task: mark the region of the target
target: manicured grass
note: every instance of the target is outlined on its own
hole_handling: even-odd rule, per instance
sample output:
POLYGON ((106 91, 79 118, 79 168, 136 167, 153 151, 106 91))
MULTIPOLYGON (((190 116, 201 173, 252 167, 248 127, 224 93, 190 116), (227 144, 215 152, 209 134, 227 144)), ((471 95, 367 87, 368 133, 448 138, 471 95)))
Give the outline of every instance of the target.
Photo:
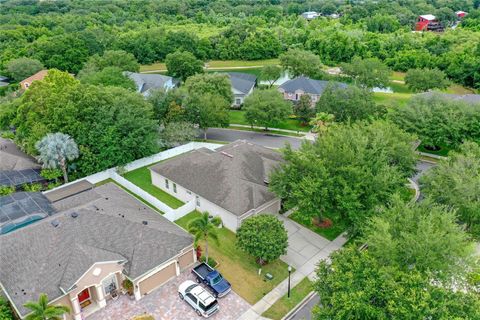
POLYGON ((389 86, 394 92, 395 93, 409 93, 411 94, 412 92, 408 87, 406 84, 402 83, 390 82, 389 86))
POLYGON ((404 81, 404 78, 406 73, 402 72, 393 72, 391 76, 390 77, 391 80, 404 81))
POLYGON ((325 217, 331 219, 333 223, 330 228, 322 228, 315 226, 312 222, 312 217, 308 215, 305 215, 298 211, 296 211, 289 216, 289 218, 298 223, 302 225, 323 237, 329 240, 333 240, 338 237, 341 233, 345 231, 347 227, 345 221, 341 220, 340 217, 335 216, 326 214, 325 217))
POLYGON ((469 88, 466 88, 458 84, 453 84, 443 92, 454 94, 471 94, 475 93, 475 91, 469 88))
MULTIPOLYGON (((311 127, 309 126, 303 126, 300 121, 294 118, 289 118, 279 123, 275 128, 282 129, 298 131, 306 132, 310 131, 311 127)), ((231 124, 235 124, 250 125, 245 119, 244 114, 246 112, 239 110, 229 110, 230 122, 231 124)))
MULTIPOLYGON (((267 65, 275 65, 279 64, 279 59, 267 59, 265 60, 254 60, 250 61, 234 60, 217 60, 207 61, 206 64, 208 69, 237 68, 241 67, 245 68, 260 67, 267 65)), ((143 65, 139 68, 141 72, 147 71, 160 70, 166 70, 166 66, 165 63, 158 62, 150 65, 143 65)), ((242 69, 236 70, 240 72, 246 72, 242 69)), ((227 70, 232 72, 232 69, 227 70)))
POLYGON ((393 108, 406 105, 412 96, 412 94, 406 93, 379 93, 377 92, 373 94, 374 98, 374 101, 379 104, 382 104, 388 107, 393 108))
MULTIPOLYGON (((218 269, 231 284, 234 291, 251 304, 258 302, 262 297, 270 291, 288 276, 288 265, 279 259, 262 267, 262 274, 258 275, 259 266, 256 263, 254 258, 236 247, 236 237, 233 232, 225 228, 219 229, 219 242, 218 244, 213 241, 209 241, 209 255, 219 263, 218 269), (271 281, 265 280, 264 276, 267 272, 271 274, 275 277, 271 281)), ((186 230, 189 222, 201 214, 195 211, 187 215, 175 222, 186 230)), ((204 254, 205 247, 203 242, 200 243, 204 254)))
POLYGON ((305 298, 313 289, 313 283, 306 277, 299 283, 295 287, 291 289, 291 294, 289 299, 287 294, 285 295, 271 306, 268 310, 263 313, 262 316, 270 319, 279 320, 281 319, 291 310, 305 298))
POLYGON ((113 180, 109 178, 109 179, 104 180, 97 183, 94 185, 97 187, 111 182, 114 183, 121 188, 136 198, 143 203, 147 205, 153 209, 161 214, 165 214, 163 212, 159 210, 154 206, 139 196, 135 194, 129 190, 125 188, 113 180))
POLYGON ((423 144, 419 144, 421 145, 416 149, 421 152, 437 155, 440 156, 448 156, 449 151, 452 149, 446 146, 440 146, 440 149, 435 151, 426 149, 424 145, 423 144))
POLYGON ((147 168, 152 165, 149 165, 129 172, 124 174, 124 178, 128 180, 133 183, 172 208, 175 209, 184 205, 184 203, 176 198, 156 187, 152 184, 150 170, 147 168))

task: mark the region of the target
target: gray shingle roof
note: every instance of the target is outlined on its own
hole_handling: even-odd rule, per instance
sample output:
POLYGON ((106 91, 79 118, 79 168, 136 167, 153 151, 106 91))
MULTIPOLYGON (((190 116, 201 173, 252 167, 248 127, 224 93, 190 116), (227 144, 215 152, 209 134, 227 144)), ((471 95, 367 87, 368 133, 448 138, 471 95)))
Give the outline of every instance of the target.
POLYGON ((433 96, 438 96, 443 97, 447 99, 458 101, 462 101, 468 103, 476 104, 480 104, 480 94, 451 94, 436 92, 425 92, 427 93, 422 93, 419 95, 428 97, 433 96))
POLYGON ((256 82, 256 76, 252 74, 243 73, 235 72, 230 72, 228 73, 227 73, 230 79, 232 86, 234 89, 243 93, 246 94, 255 86, 256 82))
POLYGON ((0 281, 15 304, 23 315, 27 310, 22 306, 26 301, 38 299, 39 292, 47 293, 51 300, 64 295, 60 288, 68 290, 95 262, 125 260, 125 273, 132 278, 136 278, 180 253, 180 251, 193 243, 192 236, 154 211, 114 184, 110 183, 57 202, 53 206, 66 210, 53 216, 7 234, 0 236, 0 281), (70 200, 79 205, 73 207, 66 204, 70 200), (53 219, 60 223, 56 228, 52 224, 53 219), (78 212, 76 219, 71 216, 72 212, 78 212), (147 221, 147 226, 142 222, 147 221))
POLYGON ((167 82, 171 80, 174 81, 172 77, 159 74, 147 74, 137 73, 125 71, 124 74, 132 80, 134 81, 137 87, 137 91, 143 94, 147 93, 150 89, 164 89, 167 82))
MULTIPOLYGON (((320 80, 316 80, 308 78, 309 77, 300 76, 285 82, 280 87, 286 92, 294 92, 297 90, 301 90, 307 93, 312 94, 322 94, 325 89, 328 85, 329 81, 320 80)), ((347 84, 335 82, 333 83, 341 88, 347 88, 347 84)))
POLYGON ((274 166, 283 160, 281 154, 273 150, 243 141, 237 141, 217 149, 213 152, 207 149, 194 150, 153 166, 150 169, 202 197, 234 214, 239 216, 274 199, 275 195, 270 192, 265 182, 274 166))
POLYGON ((28 155, 19 149, 17 145, 12 141, 8 139, 0 138, 0 171, 7 170, 14 170, 35 169, 39 169, 41 166, 36 162, 34 158, 28 155))

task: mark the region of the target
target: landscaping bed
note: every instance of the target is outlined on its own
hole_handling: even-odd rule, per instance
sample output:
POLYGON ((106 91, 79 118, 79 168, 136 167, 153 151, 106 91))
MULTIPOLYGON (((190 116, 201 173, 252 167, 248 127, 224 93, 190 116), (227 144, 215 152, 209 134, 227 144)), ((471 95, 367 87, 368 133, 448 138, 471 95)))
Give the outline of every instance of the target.
POLYGON ((150 170, 147 168, 153 165, 152 164, 129 172, 123 175, 123 177, 147 192, 169 206, 174 209, 178 208, 184 205, 184 203, 176 198, 156 187, 152 184, 150 170))
POLYGON ((291 295, 289 299, 287 294, 285 295, 271 306, 268 310, 263 313, 262 316, 270 319, 279 320, 281 319, 291 310, 305 298, 313 289, 313 283, 306 276, 301 282, 291 289, 291 295))
POLYGON ((298 211, 296 211, 289 216, 289 218, 298 223, 318 234, 323 237, 331 241, 338 237, 342 233, 346 230, 347 226, 345 222, 340 219, 332 215, 325 215, 325 218, 331 220, 332 224, 329 228, 322 228, 315 225, 311 216, 304 215, 298 211))
MULTIPOLYGON (((279 259, 262 267, 262 274, 258 276, 258 266, 253 257, 242 251, 235 246, 236 240, 235 233, 225 228, 219 229, 219 245, 210 239, 209 244, 209 254, 219 265, 218 269, 231 284, 234 291, 249 303, 254 304, 260 300, 263 296, 269 292, 288 276, 288 265, 279 259), (264 275, 267 273, 273 274, 273 280, 265 280, 264 275)), ((189 222, 201 214, 195 211, 174 222, 186 229, 189 222)), ((203 254, 205 249, 204 244, 201 240, 199 243, 202 249, 203 254)))
POLYGON ((440 156, 448 156, 449 151, 452 150, 448 147, 444 146, 439 146, 438 149, 434 150, 431 148, 427 147, 423 144, 419 144, 421 145, 416 149, 419 151, 425 153, 432 154, 440 156))

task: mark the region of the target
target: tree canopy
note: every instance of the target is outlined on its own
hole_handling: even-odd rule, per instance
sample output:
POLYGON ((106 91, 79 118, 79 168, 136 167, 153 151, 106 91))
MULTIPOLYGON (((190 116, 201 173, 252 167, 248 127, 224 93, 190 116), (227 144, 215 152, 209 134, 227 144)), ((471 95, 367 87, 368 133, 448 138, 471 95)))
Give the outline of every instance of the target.
POLYGON ((43 65, 39 60, 23 57, 11 60, 6 64, 6 69, 8 73, 12 78, 15 81, 19 82, 43 69, 43 65))
POLYGON ((279 57, 281 65, 288 72, 291 77, 295 77, 303 75, 308 77, 315 78, 319 77, 322 73, 322 64, 320 58, 312 52, 299 49, 290 49, 279 57))
POLYGON ((458 214, 459 219, 473 235, 480 238, 480 201, 479 197, 480 191, 480 147, 477 143, 471 142, 467 142, 460 146, 458 151, 451 152, 448 157, 426 173, 420 180, 422 191, 428 198, 440 204, 448 206, 456 209, 458 214))
POLYGON ((185 89, 188 94, 193 95, 211 94, 218 95, 222 96, 226 101, 233 102, 233 95, 231 87, 231 83, 228 75, 219 73, 206 73, 204 74, 197 74, 190 77, 186 80, 183 89, 185 89))
POLYGON ((326 213, 345 220, 353 233, 359 233, 368 217, 373 215, 377 207, 389 201, 392 196, 404 187, 406 180, 414 171, 416 156, 412 146, 415 138, 392 124, 382 121, 377 121, 370 124, 360 123, 333 126, 317 138, 314 143, 304 143, 297 152, 288 147, 284 151, 285 162, 271 175, 270 184, 271 190, 284 200, 284 205, 288 208, 297 207, 299 212, 310 217, 322 219, 326 213))
POLYGON ((171 53, 167 55, 165 62, 169 75, 180 80, 185 81, 189 77, 199 73, 203 73, 203 62, 195 57, 192 53, 185 51, 176 51, 178 52, 171 53))
POLYGON ((391 71, 388 67, 377 58, 370 58, 362 59, 358 57, 354 57, 351 63, 344 63, 341 68, 344 73, 352 78, 355 84, 367 88, 372 88, 376 87, 383 88, 387 87, 390 82, 389 78, 391 71))
POLYGON ((245 111, 245 119, 252 125, 262 126, 266 128, 275 126, 278 122, 287 118, 292 112, 292 107, 290 103, 284 100, 281 94, 275 89, 270 89, 266 90, 256 90, 244 100, 243 110, 245 111))
POLYGON ((408 70, 405 76, 405 82, 410 89, 415 92, 424 92, 433 89, 445 89, 451 84, 446 78, 445 73, 437 69, 429 69, 425 68, 423 69, 412 69, 408 70))

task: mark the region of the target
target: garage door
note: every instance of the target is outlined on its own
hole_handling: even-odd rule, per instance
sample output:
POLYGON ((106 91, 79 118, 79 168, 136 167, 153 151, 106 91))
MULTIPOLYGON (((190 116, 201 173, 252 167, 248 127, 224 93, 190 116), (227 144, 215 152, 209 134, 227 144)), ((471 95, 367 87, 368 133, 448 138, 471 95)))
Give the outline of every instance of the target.
POLYGON ((154 289, 158 287, 170 279, 176 276, 176 270, 175 263, 171 263, 170 265, 161 270, 149 277, 139 283, 140 291, 142 296, 150 292, 154 289))
POLYGON ((180 257, 178 260, 180 270, 183 270, 189 266, 193 264, 194 260, 193 255, 193 249, 189 251, 181 256, 180 257))

